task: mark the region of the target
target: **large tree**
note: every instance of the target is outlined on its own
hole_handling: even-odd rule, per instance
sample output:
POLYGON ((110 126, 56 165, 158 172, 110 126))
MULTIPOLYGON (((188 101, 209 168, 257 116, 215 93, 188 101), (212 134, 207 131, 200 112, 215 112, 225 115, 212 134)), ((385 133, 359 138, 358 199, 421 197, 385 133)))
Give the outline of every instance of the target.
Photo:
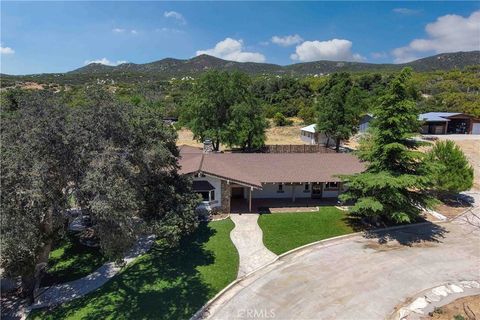
POLYGON ((322 132, 329 138, 334 139, 337 153, 339 149, 341 141, 348 139, 357 132, 360 118, 360 114, 363 108, 360 90, 354 83, 351 77, 348 73, 339 73, 331 76, 328 82, 321 92, 321 97, 318 102, 318 113, 319 115, 316 128, 317 132, 322 132))
POLYGON ((120 258, 140 234, 152 233, 172 244, 195 227, 197 222, 194 210, 197 200, 191 189, 191 182, 178 174, 178 151, 175 145, 176 134, 173 129, 164 125, 158 109, 141 107, 120 103, 105 91, 90 91, 85 102, 75 107, 65 107, 54 96, 35 93, 22 98, 15 107, 2 111, 2 191, 1 195, 2 213, 1 227, 2 235, 2 250, 1 265, 9 276, 23 276, 26 292, 32 294, 46 263, 54 240, 61 236, 65 230, 65 212, 68 194, 74 190, 83 212, 90 215, 94 233, 104 254, 113 259, 120 258))
POLYGON ((229 146, 238 146, 245 150, 252 150, 263 146, 266 138, 265 131, 268 126, 268 122, 267 122, 262 109, 253 99, 249 101, 232 106, 231 111, 231 119, 228 128, 228 133, 226 137, 226 141, 229 146))
POLYGON ((422 209, 428 205, 430 198, 425 191, 429 186, 429 180, 424 162, 424 155, 416 149, 421 144, 413 138, 418 132, 420 126, 416 104, 410 98, 408 91, 411 69, 404 69, 390 84, 381 100, 381 104, 374 112, 375 120, 373 124, 372 138, 368 140, 369 148, 363 148, 359 155, 366 163, 367 167, 366 172, 343 178, 349 189, 341 198, 346 201, 350 200, 355 202, 350 211, 353 214, 369 218, 374 221, 381 219, 398 223, 415 221, 422 209))
POLYGON ((181 120, 187 123, 197 140, 203 141, 208 138, 212 140, 214 150, 218 151, 221 143, 226 142, 231 133, 229 126, 234 119, 232 117, 232 110, 234 106, 245 103, 250 104, 253 99, 251 92, 251 81, 248 75, 237 72, 228 72, 210 71, 201 76, 198 80, 185 104, 181 113, 181 120))

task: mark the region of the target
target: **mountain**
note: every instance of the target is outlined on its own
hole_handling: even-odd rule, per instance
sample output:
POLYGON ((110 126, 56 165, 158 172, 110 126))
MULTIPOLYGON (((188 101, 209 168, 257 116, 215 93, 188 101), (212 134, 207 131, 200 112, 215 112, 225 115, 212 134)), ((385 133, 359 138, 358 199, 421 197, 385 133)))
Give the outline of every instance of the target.
POLYGON ((202 55, 189 59, 178 59, 168 58, 144 64, 126 63, 115 66, 109 66, 97 63, 93 63, 66 73, 17 76, 1 75, 2 87, 11 85, 18 81, 30 81, 46 83, 80 84, 92 81, 113 81, 140 82, 153 80, 169 79, 174 77, 179 78, 186 76, 197 76, 204 71, 213 69, 220 70, 237 70, 253 75, 291 75, 295 76, 312 75, 318 75, 344 71, 349 72, 364 72, 395 71, 408 66, 419 72, 433 71, 438 70, 442 71, 456 69, 462 69, 468 66, 480 65, 480 51, 473 51, 469 52, 444 53, 402 64, 378 64, 358 62, 332 61, 320 61, 300 63, 284 66, 265 63, 241 62, 229 61, 207 55, 202 55))
POLYGON ((139 64, 127 63, 116 66, 107 66, 99 64, 90 64, 84 67, 74 70, 68 73, 74 74, 113 73, 123 73, 127 72, 140 73, 160 73, 173 76, 194 75, 209 69, 230 70, 237 70, 252 74, 284 74, 303 75, 322 74, 343 71, 355 72, 366 71, 396 70, 409 66, 418 72, 440 70, 449 70, 457 68, 463 68, 467 66, 480 64, 480 51, 466 52, 446 53, 424 58, 407 63, 401 64, 379 64, 355 62, 333 61, 319 61, 303 63, 299 63, 285 66, 263 63, 243 62, 245 63, 229 61, 206 55, 202 55, 189 59, 184 60, 168 58, 153 62, 144 64, 139 64))

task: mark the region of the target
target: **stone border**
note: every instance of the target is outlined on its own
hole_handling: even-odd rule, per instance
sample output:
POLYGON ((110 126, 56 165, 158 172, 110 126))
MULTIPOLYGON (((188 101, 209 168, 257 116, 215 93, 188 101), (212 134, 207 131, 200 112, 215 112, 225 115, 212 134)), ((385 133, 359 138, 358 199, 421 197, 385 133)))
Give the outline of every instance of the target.
POLYGON ((423 291, 419 294, 415 295, 416 297, 412 302, 404 304, 390 315, 388 319, 395 320, 415 320, 420 319, 432 312, 437 308, 448 304, 460 298, 476 295, 480 294, 480 282, 475 280, 465 280, 457 282, 448 283, 432 288, 423 291))
MULTIPOLYGON (((364 234, 364 230, 359 232, 351 233, 317 241, 295 248, 277 256, 275 259, 268 263, 237 279, 232 282, 219 292, 195 313, 189 320, 196 320, 207 319, 210 315, 209 310, 216 301, 217 301, 224 295, 233 287, 253 275, 253 274, 265 269, 272 265, 279 260, 286 256, 297 253, 300 251, 309 247, 324 243, 327 244, 334 241, 338 240, 342 240, 350 238, 364 234)), ((414 224, 398 226, 389 227, 380 229, 374 229, 375 232, 389 231, 394 230, 400 229, 420 226, 432 223, 428 221, 414 224)), ((444 223, 450 221, 441 221, 438 223, 444 223)))

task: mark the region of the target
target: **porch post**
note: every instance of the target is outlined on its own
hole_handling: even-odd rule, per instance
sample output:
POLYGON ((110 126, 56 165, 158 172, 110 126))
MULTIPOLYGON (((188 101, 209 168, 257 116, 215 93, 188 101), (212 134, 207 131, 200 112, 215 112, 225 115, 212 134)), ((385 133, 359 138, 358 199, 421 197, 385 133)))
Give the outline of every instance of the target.
POLYGON ((295 202, 295 191, 296 185, 294 184, 292 184, 292 202, 295 202))
POLYGON ((252 189, 250 186, 249 191, 249 212, 253 211, 252 210, 252 189))

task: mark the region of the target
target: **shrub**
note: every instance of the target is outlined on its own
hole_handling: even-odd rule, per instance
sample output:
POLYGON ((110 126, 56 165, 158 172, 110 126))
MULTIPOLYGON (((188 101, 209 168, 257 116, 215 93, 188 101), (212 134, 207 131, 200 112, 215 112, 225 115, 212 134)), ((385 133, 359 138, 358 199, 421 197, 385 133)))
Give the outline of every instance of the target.
POLYGON ((432 180, 434 188, 438 193, 456 193, 470 189, 473 184, 473 169, 468 160, 462 151, 453 141, 448 140, 446 141, 437 141, 427 156, 428 164, 430 167, 430 177, 432 180))
POLYGON ((273 119, 276 126, 287 126, 292 124, 294 122, 291 120, 286 118, 282 113, 278 112, 277 112, 274 117, 274 119, 273 119))

